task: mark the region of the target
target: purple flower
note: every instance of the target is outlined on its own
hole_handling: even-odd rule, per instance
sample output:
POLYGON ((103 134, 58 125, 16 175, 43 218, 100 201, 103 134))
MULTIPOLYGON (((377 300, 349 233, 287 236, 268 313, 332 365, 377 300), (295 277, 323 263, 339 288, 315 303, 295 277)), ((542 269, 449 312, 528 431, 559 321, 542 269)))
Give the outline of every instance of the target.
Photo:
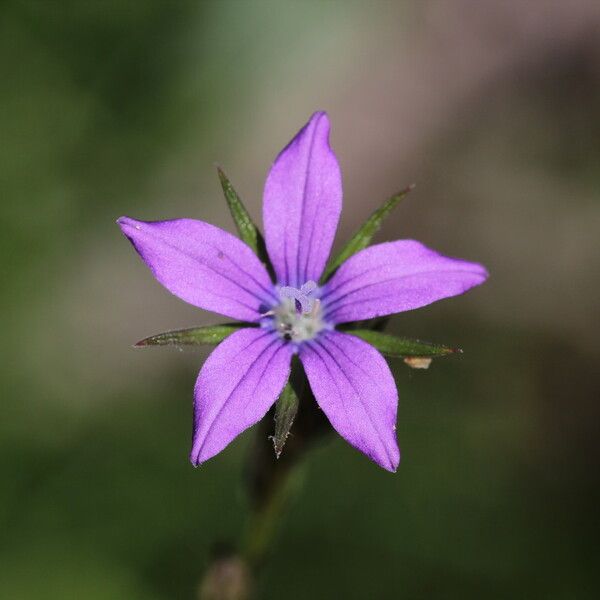
POLYGON ((317 402, 340 435, 382 467, 395 472, 400 456, 395 430, 398 397, 394 379, 385 359, 375 348, 359 338, 336 329, 338 325, 415 309, 447 297, 461 294, 486 280, 487 272, 481 265, 443 256, 410 239, 384 243, 365 248, 345 261, 325 284, 318 286, 328 259, 341 212, 342 182, 337 160, 329 145, 329 122, 326 114, 318 111, 279 155, 268 174, 264 191, 263 217, 266 247, 277 281, 273 283, 267 270, 251 248, 228 232, 201 221, 186 219, 143 223, 124 216, 117 222, 157 279, 173 294, 196 306, 249 324, 229 336, 212 352, 200 371, 194 390, 194 431, 191 461, 196 466, 220 452, 240 433, 261 419, 275 402, 288 380, 292 355, 298 354, 317 402))

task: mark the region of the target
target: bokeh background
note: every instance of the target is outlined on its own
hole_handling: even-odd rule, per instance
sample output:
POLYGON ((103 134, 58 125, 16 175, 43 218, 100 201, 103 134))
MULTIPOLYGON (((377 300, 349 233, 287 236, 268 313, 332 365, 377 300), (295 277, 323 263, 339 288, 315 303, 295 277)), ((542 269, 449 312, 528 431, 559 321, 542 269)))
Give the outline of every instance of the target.
POLYGON ((280 530, 259 586, 259 598, 585 599, 598 597, 598 427, 600 408, 598 328, 600 203, 600 3, 596 0, 490 0, 205 2, 14 0, 0 4, 0 240, 2 336, 0 446, 0 598, 155 600, 193 597, 214 540, 236 539, 248 509, 241 482, 243 458, 253 433, 247 432, 218 457, 195 471, 188 462, 193 384, 205 350, 131 349, 135 340, 166 329, 221 322, 219 318, 185 305, 158 285, 114 225, 121 213, 149 220, 185 216, 206 220, 233 231, 213 166, 222 164, 255 217, 260 220, 262 184, 272 158, 316 108, 329 110, 333 142, 344 174, 345 204, 338 246, 383 199, 413 181, 418 187, 387 221, 378 239, 418 238, 441 252, 483 262, 492 273, 489 282, 469 294, 393 318, 391 331, 464 348, 464 356, 436 361, 423 373, 392 362, 400 393, 398 434, 404 458, 397 475, 389 475, 334 436, 310 454, 302 488, 280 530))

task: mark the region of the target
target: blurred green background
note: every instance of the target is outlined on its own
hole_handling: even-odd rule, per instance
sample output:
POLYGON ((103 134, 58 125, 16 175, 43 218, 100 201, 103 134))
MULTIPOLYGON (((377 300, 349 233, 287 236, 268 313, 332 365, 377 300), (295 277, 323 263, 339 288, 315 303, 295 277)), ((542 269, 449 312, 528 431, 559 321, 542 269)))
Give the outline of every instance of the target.
POLYGON ((469 294, 393 318, 390 331, 463 347, 464 356, 435 361, 427 372, 412 371, 400 361, 392 363, 400 393, 398 434, 404 459, 396 476, 382 471, 335 436, 311 453, 302 489, 282 526, 259 586, 259 598, 585 599, 598 597, 598 434, 600 389, 598 363, 600 131, 600 4, 597 0, 345 2, 23 1, 0 4, 0 243, 2 332, 0 448, 0 598, 25 599, 192 599, 214 540, 235 539, 248 509, 239 477, 251 431, 199 470, 189 465, 192 387, 205 351, 131 350, 133 341, 166 329, 219 322, 219 318, 183 304, 157 284, 113 223, 121 213, 148 220, 185 216, 203 219, 232 230, 212 163, 221 163, 258 220, 264 175, 277 152, 316 109, 329 110, 333 142, 344 173, 345 206, 337 245, 386 197, 413 181, 419 186, 387 222, 378 240, 413 237, 447 254, 484 262, 492 274, 487 284, 469 294))

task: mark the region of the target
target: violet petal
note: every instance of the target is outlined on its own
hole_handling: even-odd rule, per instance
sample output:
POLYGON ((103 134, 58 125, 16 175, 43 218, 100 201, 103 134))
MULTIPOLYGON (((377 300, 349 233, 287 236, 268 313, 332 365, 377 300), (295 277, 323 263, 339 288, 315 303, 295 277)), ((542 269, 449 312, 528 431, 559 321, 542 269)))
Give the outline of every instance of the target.
POLYGON ((383 356, 370 345, 356 337, 339 332, 325 332, 316 340, 303 345, 300 350, 300 356, 312 390, 320 406, 337 432, 352 445, 388 471, 395 471, 400 459, 395 430, 398 397, 394 379, 383 356))
POLYGON ((288 285, 298 288, 309 280, 318 281, 323 271, 330 252, 341 211, 342 197, 341 175, 337 160, 329 145, 329 121, 325 112, 317 112, 278 156, 269 172, 264 189, 263 215, 266 245, 280 285, 288 285))
POLYGON ((321 297, 326 317, 331 323, 342 323, 367 319, 415 309, 424 306, 441 299, 461 294, 485 281, 488 275, 483 265, 443 256, 412 240, 399 240, 369 247, 352 256, 342 264, 324 288, 321 297))
POLYGON ((217 454, 242 432, 262 418, 277 399, 289 377, 292 348, 272 332, 257 328, 247 328, 239 331, 226 338, 212 353, 205 362, 197 379, 194 392, 194 427, 193 444, 190 459, 195 466, 217 454))
POLYGON ((249 247, 231 234, 212 225, 196 220, 186 219, 152 222, 137 221, 127 217, 121 217, 118 221, 123 233, 127 236, 159 282, 175 295, 191 304, 238 320, 254 322, 259 320, 264 308, 279 302, 265 267, 249 247))

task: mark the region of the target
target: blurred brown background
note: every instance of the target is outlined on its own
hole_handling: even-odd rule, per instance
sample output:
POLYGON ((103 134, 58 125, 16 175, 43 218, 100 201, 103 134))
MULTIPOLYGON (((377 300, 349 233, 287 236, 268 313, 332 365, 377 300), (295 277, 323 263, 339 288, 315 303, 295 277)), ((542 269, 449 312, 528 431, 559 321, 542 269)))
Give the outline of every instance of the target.
POLYGON ((396 475, 385 474, 337 438, 311 454, 302 491, 282 529, 261 584, 260 598, 596 598, 599 406, 598 339, 600 188, 600 3, 596 0, 513 0, 170 2, 13 0, 0 4, 0 64, 1 314, 4 345, 0 431, 0 598, 190 599, 214 539, 237 535, 247 507, 238 481, 248 433, 199 471, 188 464, 192 384, 206 352, 130 349, 135 340, 166 329, 219 322, 219 318, 184 304, 158 286, 113 223, 122 213, 146 220, 193 216, 233 230, 212 164, 221 163, 258 221, 265 173, 276 154, 316 108, 330 112, 333 145, 342 167, 346 200, 338 244, 387 196, 414 181, 418 187, 386 223, 378 239, 416 238, 444 253, 485 263, 491 280, 468 295, 395 317, 391 331, 464 348, 462 358, 435 361, 428 372, 416 372, 394 362, 400 396, 398 433, 404 459, 396 475))

